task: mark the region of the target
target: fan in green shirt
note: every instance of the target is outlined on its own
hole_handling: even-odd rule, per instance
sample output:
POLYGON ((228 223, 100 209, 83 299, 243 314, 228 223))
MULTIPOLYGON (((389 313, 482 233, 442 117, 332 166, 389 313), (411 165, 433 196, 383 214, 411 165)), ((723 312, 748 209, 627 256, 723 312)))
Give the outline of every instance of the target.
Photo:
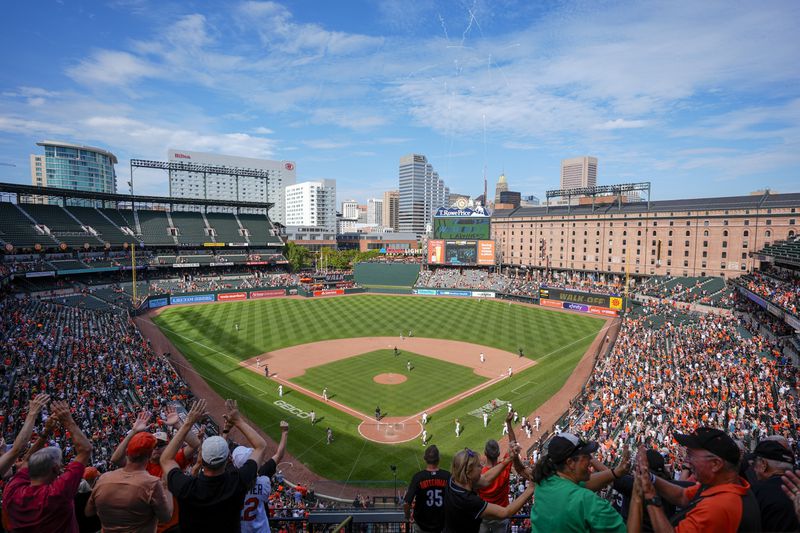
POLYGON ((545 456, 537 463, 534 473, 534 480, 537 484, 534 503, 531 512, 532 532, 610 532, 621 533, 626 531, 626 526, 621 516, 608 502, 599 497, 592 491, 584 487, 584 483, 590 479, 591 454, 599 448, 597 442, 583 442, 572 434, 562 433, 551 439, 545 456))

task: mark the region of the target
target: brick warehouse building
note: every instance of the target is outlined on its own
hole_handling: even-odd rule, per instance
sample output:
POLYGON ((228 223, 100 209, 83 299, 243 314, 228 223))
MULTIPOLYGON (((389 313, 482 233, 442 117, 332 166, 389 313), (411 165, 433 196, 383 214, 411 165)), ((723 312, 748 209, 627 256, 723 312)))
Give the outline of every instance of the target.
POLYGON ((800 193, 782 194, 763 193, 758 195, 658 201, 597 205, 522 207, 510 210, 498 210, 492 216, 492 233, 500 263, 505 266, 562 269, 592 272, 624 273, 627 255, 630 275, 719 276, 731 278, 753 270, 757 259, 751 255, 769 244, 798 235, 797 219, 800 214, 800 193))

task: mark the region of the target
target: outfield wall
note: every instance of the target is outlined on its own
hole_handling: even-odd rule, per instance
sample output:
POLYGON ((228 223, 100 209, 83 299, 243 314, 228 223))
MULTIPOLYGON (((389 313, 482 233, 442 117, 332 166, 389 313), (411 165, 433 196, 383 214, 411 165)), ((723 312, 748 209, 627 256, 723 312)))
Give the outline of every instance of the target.
POLYGON ((357 283, 362 286, 397 287, 405 287, 410 288, 415 284, 418 278, 420 270, 420 264, 410 263, 357 263, 354 267, 354 278, 357 283))

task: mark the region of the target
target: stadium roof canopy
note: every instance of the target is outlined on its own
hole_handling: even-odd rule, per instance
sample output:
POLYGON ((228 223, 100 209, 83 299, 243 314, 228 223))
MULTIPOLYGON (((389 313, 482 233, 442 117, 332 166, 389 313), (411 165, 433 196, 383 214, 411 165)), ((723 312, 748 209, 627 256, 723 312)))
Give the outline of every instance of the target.
POLYGON ((800 193, 775 194, 771 193, 755 195, 652 201, 648 205, 646 201, 597 205, 558 205, 523 207, 507 210, 496 210, 493 214, 493 218, 502 218, 547 216, 597 215, 617 213, 669 212, 679 216, 679 211, 762 209, 785 207, 794 207, 800 204, 800 193))
POLYGON ((209 200, 194 198, 181 198, 135 195, 82 191, 60 188, 7 183, 0 182, 0 193, 16 194, 18 203, 21 197, 34 196, 45 196, 67 198, 76 198, 121 203, 146 204, 190 205, 207 206, 218 206, 244 208, 270 209, 275 204, 267 202, 250 202, 227 200, 209 200))

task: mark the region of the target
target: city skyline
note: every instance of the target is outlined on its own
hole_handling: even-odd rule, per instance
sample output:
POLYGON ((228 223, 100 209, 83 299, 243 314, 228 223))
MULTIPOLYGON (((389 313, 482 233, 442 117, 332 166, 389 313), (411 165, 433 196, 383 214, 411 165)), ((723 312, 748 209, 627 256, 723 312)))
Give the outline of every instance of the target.
MULTIPOLYGON (((215 4, 116 0, 72 5, 59 1, 10 4, 6 12, 11 23, 2 36, 4 81, 0 84, 0 181, 30 183, 29 155, 39 140, 52 139, 102 148, 118 155, 117 189, 125 192, 129 158, 165 160, 170 147, 244 157, 296 161, 298 182, 336 179, 338 203, 353 196, 362 202, 398 188, 397 159, 406 153, 423 153, 452 191, 476 197, 482 193, 484 172, 491 190, 503 172, 511 190, 542 198, 545 190, 559 188, 560 160, 590 154, 600 160, 599 184, 651 180, 654 199, 742 194, 767 187, 783 192, 795 192, 800 154, 800 69, 796 62, 800 47, 793 30, 800 17, 800 4, 776 1, 763 5, 716 3, 691 4, 566 2, 545 6, 516 2, 351 2, 344 7, 318 2, 228 2, 222 10, 215 4)), ((170 186, 165 173, 136 172, 137 193, 166 195, 170 186)))

